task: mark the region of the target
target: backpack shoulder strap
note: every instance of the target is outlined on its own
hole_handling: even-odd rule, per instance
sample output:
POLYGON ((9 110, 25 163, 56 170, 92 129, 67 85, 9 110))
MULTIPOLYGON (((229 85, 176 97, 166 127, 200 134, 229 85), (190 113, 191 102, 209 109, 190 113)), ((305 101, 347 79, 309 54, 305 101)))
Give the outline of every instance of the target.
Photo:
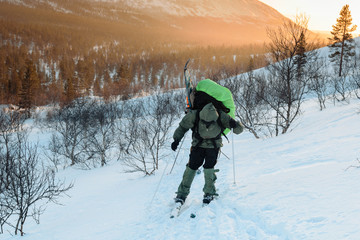
POLYGON ((217 120, 217 124, 220 126, 221 130, 221 135, 222 135, 226 138, 228 142, 230 142, 228 138, 224 133, 225 129, 226 129, 223 125, 221 119, 221 111, 217 120))
POLYGON ((199 146, 200 146, 201 142, 202 143, 204 139, 200 136, 199 131, 199 125, 198 127, 200 120, 200 110, 197 110, 196 115, 195 121, 194 123, 194 127, 192 129, 193 133, 193 137, 194 137, 200 141, 196 144, 195 148, 199 146))

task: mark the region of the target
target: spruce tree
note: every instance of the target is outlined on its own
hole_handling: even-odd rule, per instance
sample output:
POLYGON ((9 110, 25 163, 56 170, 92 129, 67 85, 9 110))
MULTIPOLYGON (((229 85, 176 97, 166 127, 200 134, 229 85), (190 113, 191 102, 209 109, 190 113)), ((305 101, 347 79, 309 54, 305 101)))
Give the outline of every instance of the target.
POLYGON ((71 78, 67 78, 64 86, 65 104, 68 104, 75 99, 76 95, 76 91, 74 85, 73 78, 69 77, 71 78))
POLYGON ((355 31, 357 27, 356 25, 352 25, 352 18, 351 13, 349 9, 349 5, 345 5, 340 12, 340 16, 337 20, 336 24, 332 26, 333 30, 331 32, 332 36, 333 37, 329 38, 331 44, 330 47, 331 54, 329 56, 330 60, 338 65, 339 69, 339 76, 341 76, 343 68, 343 63, 349 61, 355 54, 355 45, 352 36, 351 32, 355 31))
POLYGON ((303 31, 302 31, 300 35, 300 37, 298 41, 298 45, 296 49, 295 63, 297 71, 296 72, 297 80, 300 80, 302 77, 305 65, 306 65, 307 61, 305 52, 306 52, 307 43, 306 42, 306 37, 303 31))
POLYGON ((30 117, 30 110, 34 103, 34 88, 37 84, 38 80, 38 75, 34 63, 29 59, 26 60, 26 65, 25 74, 23 78, 21 84, 22 82, 21 90, 19 96, 19 107, 25 109, 25 110, 27 117, 30 117))

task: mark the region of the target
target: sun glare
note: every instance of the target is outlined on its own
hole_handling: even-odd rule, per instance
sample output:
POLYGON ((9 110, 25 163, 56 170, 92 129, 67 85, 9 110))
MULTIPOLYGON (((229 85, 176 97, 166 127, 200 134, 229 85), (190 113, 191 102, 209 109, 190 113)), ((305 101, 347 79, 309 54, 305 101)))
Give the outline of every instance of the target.
POLYGON ((276 9, 282 14, 290 19, 294 19, 295 16, 300 13, 302 14, 305 13, 309 18, 309 29, 315 31, 325 31, 330 32, 332 29, 332 25, 336 24, 336 20, 339 16, 340 11, 344 5, 348 4, 350 8, 351 14, 353 19, 353 23, 359 26, 357 30, 354 32, 354 36, 359 36, 360 32, 360 1, 356 0, 345 1, 343 0, 319 0, 315 1, 311 0, 290 0, 292 1, 284 0, 259 0, 262 2, 276 9))

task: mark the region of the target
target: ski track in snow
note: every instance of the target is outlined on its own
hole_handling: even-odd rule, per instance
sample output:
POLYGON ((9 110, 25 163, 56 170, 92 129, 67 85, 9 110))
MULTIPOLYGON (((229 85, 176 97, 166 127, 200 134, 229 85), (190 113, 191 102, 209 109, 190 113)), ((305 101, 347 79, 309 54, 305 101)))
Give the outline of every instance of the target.
MULTIPOLYGON (((288 233, 281 224, 273 225, 265 220, 262 216, 261 212, 269 209, 252 209, 248 206, 242 203, 242 199, 246 197, 241 195, 241 189, 247 187, 240 184, 235 185, 231 182, 232 166, 230 160, 222 159, 221 170, 218 174, 217 186, 219 190, 220 197, 212 202, 208 206, 202 207, 202 194, 203 174, 196 175, 190 194, 180 213, 179 217, 170 220, 169 215, 172 208, 171 199, 167 196, 174 196, 174 192, 177 188, 177 182, 172 180, 172 185, 166 185, 166 193, 157 202, 148 213, 148 218, 144 221, 149 223, 146 228, 146 235, 142 233, 132 239, 192 239, 197 240, 218 239, 223 240, 246 239, 252 240, 259 239, 288 239, 288 233), (196 218, 190 218, 190 214, 196 211, 196 218)), ((177 173, 177 178, 181 181, 181 171, 177 173)), ((174 176, 167 176, 171 178, 174 176)))

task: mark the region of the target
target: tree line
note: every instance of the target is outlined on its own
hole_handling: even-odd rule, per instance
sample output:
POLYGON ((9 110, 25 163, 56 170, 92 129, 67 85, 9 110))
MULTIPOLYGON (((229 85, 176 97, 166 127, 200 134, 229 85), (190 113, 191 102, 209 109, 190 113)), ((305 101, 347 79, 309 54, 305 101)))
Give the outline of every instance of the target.
POLYGON ((117 22, 109 21, 100 17, 79 16, 40 10, 31 10, 3 3, 0 11, 8 17, 0 19, 0 103, 15 104, 27 109, 31 106, 45 105, 55 103, 67 104, 77 97, 92 95, 108 98, 119 95, 125 98, 148 93, 158 89, 168 90, 182 86, 181 81, 182 67, 189 57, 193 59, 194 78, 211 77, 231 68, 234 74, 243 72, 251 54, 256 56, 255 64, 259 67, 265 66, 263 45, 221 46, 202 46, 194 42, 170 41, 158 32, 148 33, 144 36, 117 22), (27 21, 34 13, 41 22, 27 21))
POLYGON ((17 104, 26 109, 35 106, 58 103, 68 103, 78 97, 93 95, 108 99, 113 96, 120 96, 127 98, 160 89, 167 90, 182 87, 182 73, 183 65, 189 57, 195 56, 192 64, 193 74, 195 79, 223 77, 218 74, 230 72, 235 75, 244 71, 252 53, 256 56, 255 64, 259 67, 264 66, 264 57, 262 49, 254 46, 234 47, 191 47, 185 48, 172 46, 138 50, 133 52, 128 52, 127 47, 120 44, 111 44, 90 50, 87 54, 74 56, 63 53, 59 56, 42 55, 42 50, 31 50, 24 45, 19 46, 14 43, 5 43, 0 48, 0 103, 17 104))
POLYGON ((268 136, 276 136, 288 132, 292 124, 301 113, 301 104, 309 97, 314 96, 318 99, 320 111, 324 109, 329 101, 338 102, 348 102, 351 96, 355 96, 360 100, 360 70, 358 62, 360 58, 360 53, 355 51, 356 46, 351 33, 356 29, 356 25, 352 25, 352 20, 348 5, 345 5, 342 9, 336 23, 333 27, 329 55, 325 57, 321 50, 315 50, 319 46, 309 41, 307 24, 309 19, 303 15, 299 15, 294 22, 285 21, 281 27, 275 30, 269 29, 268 34, 271 41, 267 46, 269 54, 269 65, 261 72, 254 71, 250 64, 248 72, 231 79, 225 83, 233 92, 237 108, 236 114, 246 128, 257 138, 268 136))

